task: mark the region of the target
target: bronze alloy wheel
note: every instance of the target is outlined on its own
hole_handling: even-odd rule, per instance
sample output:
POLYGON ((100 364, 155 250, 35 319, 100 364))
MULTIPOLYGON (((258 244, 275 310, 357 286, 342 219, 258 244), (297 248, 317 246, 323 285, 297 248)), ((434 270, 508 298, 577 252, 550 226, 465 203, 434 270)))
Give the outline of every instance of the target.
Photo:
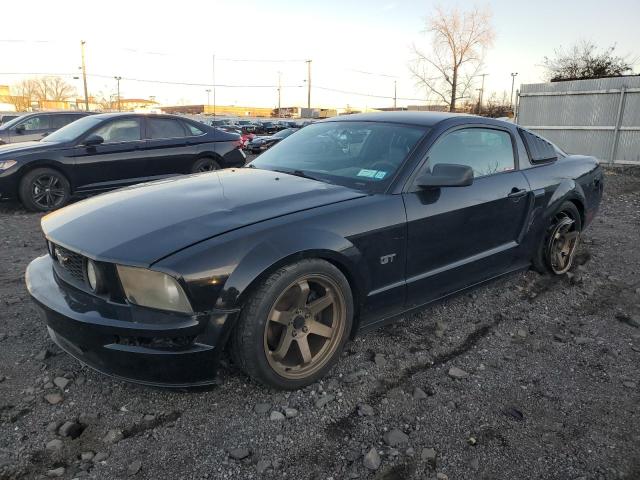
POLYGON ((555 274, 562 274, 566 272, 570 269, 575 251, 578 244, 580 232, 576 227, 576 221, 569 216, 567 212, 560 212, 555 218, 548 241, 547 252, 550 267, 555 274))
POLYGON ((278 296, 269 313, 264 332, 264 351, 270 366, 279 375, 288 379, 301 379, 312 375, 322 368, 333 356, 345 333, 346 305, 344 296, 336 282, 327 276, 319 274, 307 274, 295 280, 278 296))

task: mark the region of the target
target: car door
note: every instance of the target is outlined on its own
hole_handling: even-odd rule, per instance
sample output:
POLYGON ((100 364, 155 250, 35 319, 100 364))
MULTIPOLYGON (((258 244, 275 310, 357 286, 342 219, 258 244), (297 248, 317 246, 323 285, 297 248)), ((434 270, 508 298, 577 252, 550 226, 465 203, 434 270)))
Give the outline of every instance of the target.
POLYGON ((531 193, 527 180, 517 168, 517 152, 513 135, 507 129, 466 126, 450 130, 441 136, 429 150, 426 160, 419 173, 431 171, 436 164, 457 164, 471 166, 475 175, 471 186, 423 189, 414 185, 403 194, 407 215, 408 254, 407 259, 407 298, 409 307, 422 304, 495 276, 517 266, 517 251, 531 204, 531 193))
POLYGON ((12 143, 32 141, 39 141, 51 131, 50 122, 51 116, 43 114, 44 115, 33 115, 15 125, 10 132, 10 142, 12 143))
POLYGON ((141 118, 130 117, 110 119, 86 134, 74 148, 73 154, 74 160, 74 180, 79 190, 97 191, 144 181, 146 173, 145 157, 141 118), (94 134, 104 139, 101 144, 89 146, 84 145, 83 141, 94 134))
POLYGON ((198 136, 203 136, 204 132, 192 126, 193 130, 187 128, 186 124, 176 118, 156 117, 149 116, 146 121, 146 138, 145 147, 147 159, 146 172, 148 176, 160 176, 176 174, 189 173, 195 158, 196 149, 191 146, 198 142, 198 136))

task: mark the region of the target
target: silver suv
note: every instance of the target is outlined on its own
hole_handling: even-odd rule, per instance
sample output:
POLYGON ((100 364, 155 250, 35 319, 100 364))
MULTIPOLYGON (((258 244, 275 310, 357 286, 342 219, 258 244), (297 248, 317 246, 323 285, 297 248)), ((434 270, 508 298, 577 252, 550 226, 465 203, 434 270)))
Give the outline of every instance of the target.
POLYGON ((64 112, 41 112, 24 114, 1 125, 0 126, 0 144, 14 143, 40 140, 49 134, 74 121, 89 114, 85 112, 64 112))

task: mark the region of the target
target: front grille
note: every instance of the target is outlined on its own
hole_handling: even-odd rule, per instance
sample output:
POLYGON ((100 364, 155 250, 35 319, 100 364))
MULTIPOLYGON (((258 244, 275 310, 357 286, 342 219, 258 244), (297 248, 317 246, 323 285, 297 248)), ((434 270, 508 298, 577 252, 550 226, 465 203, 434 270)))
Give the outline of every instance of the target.
POLYGON ((78 283, 85 284, 85 257, 82 255, 71 251, 57 245, 53 245, 52 252, 59 272, 78 283))

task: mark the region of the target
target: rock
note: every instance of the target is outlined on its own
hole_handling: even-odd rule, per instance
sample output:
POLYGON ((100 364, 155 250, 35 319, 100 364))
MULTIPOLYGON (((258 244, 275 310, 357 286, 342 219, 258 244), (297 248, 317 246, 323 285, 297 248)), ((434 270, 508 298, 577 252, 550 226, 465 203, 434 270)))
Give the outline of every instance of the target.
POLYGON ((472 437, 469 437, 467 441, 468 441, 469 445, 473 446, 477 445, 477 439, 475 437, 471 436, 472 437))
POLYGON ((574 340, 577 345, 584 345, 594 343, 595 340, 591 338, 582 336, 579 336, 574 338, 574 340))
POLYGON ((422 400, 427 398, 429 396, 423 390, 418 387, 415 387, 412 395, 415 400, 422 400))
POLYGON ((47 473, 47 477, 61 477, 63 476, 65 472, 65 468, 63 467, 57 467, 59 468, 48 470, 47 473))
POLYGON ((53 382, 59 389, 63 390, 67 387, 70 382, 70 380, 66 378, 62 377, 56 377, 53 381, 53 382))
POLYGON ((107 452, 97 452, 93 458, 94 459, 92 459, 94 463, 98 463, 104 461, 109 457, 109 453, 107 452))
POLYGON ((275 410, 271 412, 270 416, 270 420, 273 421, 281 421, 285 419, 285 415, 284 415, 280 412, 275 410))
POLYGON ((415 455, 415 449, 411 447, 410 447, 406 449, 405 453, 407 456, 411 456, 411 457, 415 455))
POLYGON ((63 396, 59 393, 55 392, 57 393, 50 393, 45 395, 44 398, 48 403, 52 405, 56 405, 62 402, 63 400, 63 396))
POLYGON ((383 439, 386 444, 392 447, 395 447, 408 444, 409 438, 405 433, 398 429, 393 429, 383 434, 383 439))
POLYGON ((553 337, 554 341, 561 343, 566 343, 567 339, 567 337, 566 336, 562 334, 556 333, 553 337))
POLYGON ((248 457, 251 453, 249 449, 247 448, 242 447, 240 448, 236 448, 229 451, 229 456, 234 459, 237 460, 241 460, 248 457))
POLYGON ((61 422, 59 421, 53 421, 48 424, 46 429, 48 433, 53 433, 57 432, 61 424, 61 422))
POLYGON ((630 389, 634 389, 637 387, 637 383, 633 381, 624 381, 623 384, 623 386, 630 389))
POLYGON ((365 467, 370 470, 376 470, 380 467, 381 461, 380 457, 375 447, 371 447, 371 448, 364 457, 363 462, 365 467))
POLYGON ((261 475, 265 473, 271 466, 271 462, 267 460, 261 460, 257 462, 256 467, 257 473, 261 475))
POLYGON ((322 408, 335 399, 334 395, 329 394, 327 395, 321 396, 315 403, 316 408, 322 408))
POLYGON ((421 456, 420 457, 422 461, 427 462, 433 466, 435 466, 436 462, 437 454, 434 448, 423 448, 421 452, 421 456))
POLYGON ((521 410, 514 406, 509 406, 503 410, 503 414, 512 418, 518 421, 523 421, 524 419, 524 415, 521 410))
POLYGON ((62 440, 58 439, 53 439, 46 444, 46 450, 53 452, 56 452, 62 449, 63 445, 63 444, 62 440))
POLYGON ((59 435, 63 437, 69 437, 74 439, 80 436, 84 428, 79 424, 75 422, 67 421, 62 424, 58 431, 59 435))
POLYGON ((51 353, 48 349, 44 348, 46 349, 40 351, 35 357, 35 359, 39 361, 43 361, 51 356, 51 353))
POLYGON ((457 367, 451 367, 448 371, 448 375, 453 378, 456 379, 462 379, 468 377, 469 374, 465 371, 457 367))
POLYGON ((373 360, 377 367, 383 367, 386 363, 386 359, 384 355, 379 353, 374 355, 374 359, 373 360))
POLYGON ((294 408, 286 407, 288 408, 284 408, 284 411, 286 418, 293 418, 297 416, 298 414, 298 410, 294 408))
POLYGON ((86 382, 86 378, 83 376, 78 376, 75 381, 76 385, 81 386, 86 382))
POLYGON ((86 426, 96 424, 100 416, 96 413, 81 413, 78 418, 79 423, 86 426))
POLYGON ((640 328, 640 316, 636 315, 628 315, 625 313, 620 312, 615 315, 615 318, 624 323, 632 327, 636 328, 640 328))
POLYGON ((264 414, 270 411, 271 409, 271 404, 269 403, 259 403, 255 405, 254 410, 256 413, 260 414, 264 414))
POLYGON ((516 336, 521 339, 525 339, 527 336, 527 331, 523 329, 518 329, 516 333, 516 336))
POLYGON ((83 462, 88 462, 93 460, 95 456, 94 452, 90 451, 86 451, 81 453, 80 457, 83 462))
POLYGON ((133 476, 137 474, 140 470, 142 465, 140 460, 136 460, 129 465, 127 469, 127 475, 129 476, 133 476))
POLYGON ((448 480, 448 476, 446 474, 442 473, 437 473, 436 478, 438 480, 448 480))
POLYGON ((122 431, 115 429, 111 429, 113 430, 109 430, 103 439, 103 442, 110 445, 115 444, 122 440, 124 436, 122 431))
POLYGON ((375 413, 373 407, 367 404, 359 404, 357 407, 357 412, 359 416, 373 416, 375 413))
POLYGON ((153 422, 156 418, 156 416, 152 414, 145 414, 143 417, 143 421, 149 423, 149 422, 153 422))

